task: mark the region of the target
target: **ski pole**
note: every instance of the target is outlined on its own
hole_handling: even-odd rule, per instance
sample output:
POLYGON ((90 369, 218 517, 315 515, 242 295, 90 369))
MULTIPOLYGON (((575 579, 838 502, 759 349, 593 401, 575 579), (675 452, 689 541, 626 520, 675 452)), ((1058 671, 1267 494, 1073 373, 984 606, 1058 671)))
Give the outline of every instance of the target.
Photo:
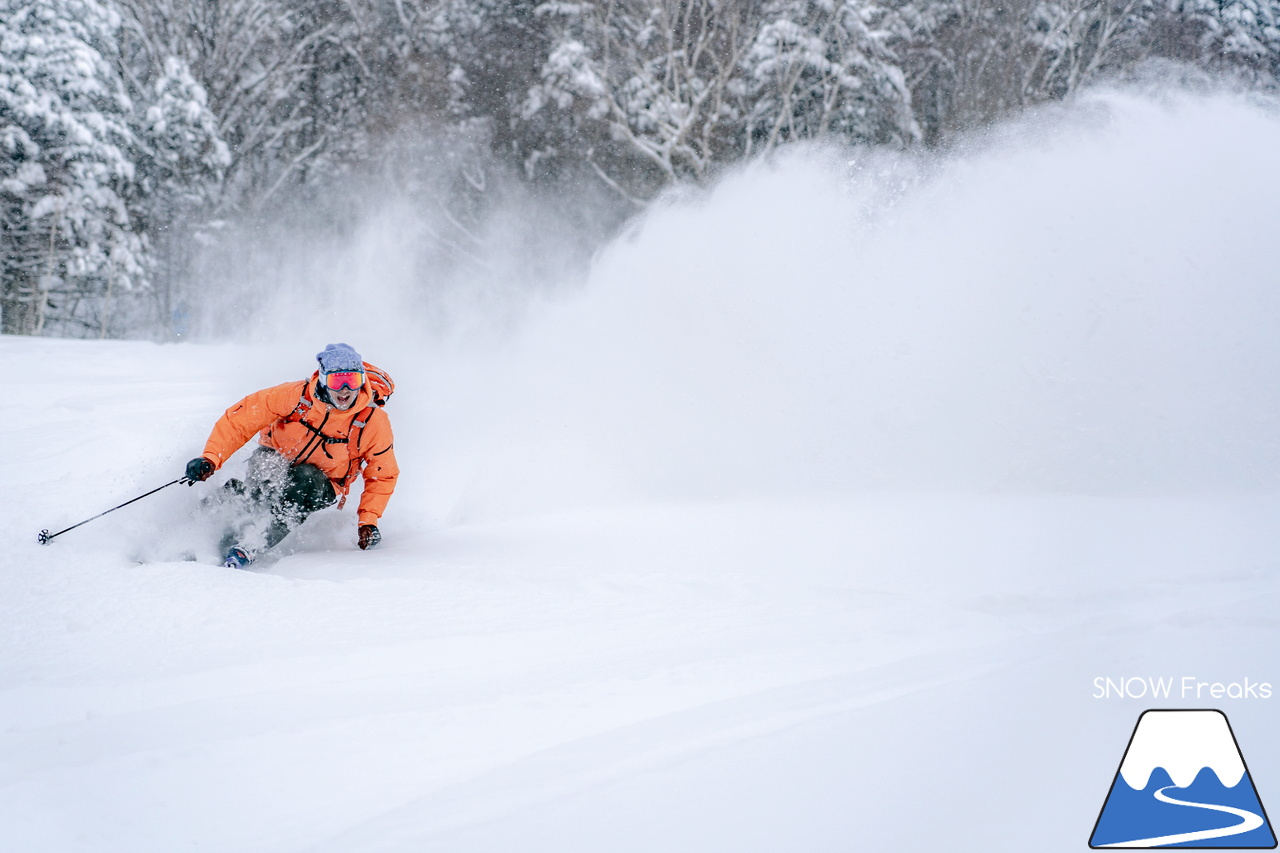
POLYGON ((47 544, 54 538, 107 514, 151 495, 163 489, 176 484, 186 482, 188 478, 184 476, 145 493, 85 520, 55 533, 51 534, 48 529, 43 529, 38 536, 38 541, 42 544, 47 544))

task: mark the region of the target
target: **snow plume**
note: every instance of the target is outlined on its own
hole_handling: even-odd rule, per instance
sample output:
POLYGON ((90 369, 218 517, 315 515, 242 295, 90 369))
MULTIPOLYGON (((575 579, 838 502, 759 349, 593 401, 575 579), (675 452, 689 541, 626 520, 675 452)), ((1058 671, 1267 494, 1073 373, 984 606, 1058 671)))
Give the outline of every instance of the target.
POLYGON ((602 203, 606 188, 577 192, 566 203, 537 194, 490 156, 485 130, 431 126, 407 129, 388 139, 370 141, 368 163, 346 175, 334 176, 292 197, 277 199, 269 209, 226 223, 224 232, 199 254, 197 286, 191 298, 194 336, 305 350, 319 341, 376 339, 393 351, 406 342, 417 352, 424 339, 471 331, 461 317, 494 331, 511 327, 528 298, 580 278, 593 249, 620 218, 620 203, 602 203))
POLYGON ((270 364, 247 354, 243 382, 276 383, 314 367, 311 356, 330 340, 345 340, 396 376, 397 453, 422 476, 405 482, 446 519, 608 500, 684 499, 792 491, 871 489, 988 489, 1108 492, 1267 489, 1280 487, 1279 289, 1272 245, 1280 211, 1280 122, 1271 108, 1231 96, 1105 92, 996 130, 947 155, 919 156, 797 147, 727 174, 711 190, 675 194, 657 203, 578 274, 597 209, 585 205, 577 225, 546 203, 513 190, 486 211, 465 264, 431 249, 454 223, 434 202, 435 184, 377 192, 342 240, 267 236, 228 267, 218 295, 229 310, 220 324, 271 346, 270 364))
POLYGON ((431 425, 431 480, 439 498, 464 515, 501 507, 612 499, 682 498, 812 489, 905 488, 1124 491, 1275 489, 1280 483, 1279 291, 1273 245, 1280 214, 1280 121, 1269 110, 1226 95, 1149 97, 1108 91, 994 133, 970 150, 931 160, 802 149, 728 175, 711 192, 661 203, 597 257, 585 289, 542 310, 507 347, 482 359, 473 351, 433 354, 421 414, 431 425))

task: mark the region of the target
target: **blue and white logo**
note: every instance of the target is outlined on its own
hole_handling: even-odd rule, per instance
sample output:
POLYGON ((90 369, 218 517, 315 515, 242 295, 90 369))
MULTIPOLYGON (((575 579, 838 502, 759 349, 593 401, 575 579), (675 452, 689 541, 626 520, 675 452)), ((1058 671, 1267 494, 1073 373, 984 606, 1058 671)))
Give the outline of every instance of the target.
POLYGON ((1275 848, 1278 844, 1225 714, 1216 710, 1148 710, 1141 714, 1090 839, 1090 848, 1156 848, 1171 847, 1213 849, 1275 848))

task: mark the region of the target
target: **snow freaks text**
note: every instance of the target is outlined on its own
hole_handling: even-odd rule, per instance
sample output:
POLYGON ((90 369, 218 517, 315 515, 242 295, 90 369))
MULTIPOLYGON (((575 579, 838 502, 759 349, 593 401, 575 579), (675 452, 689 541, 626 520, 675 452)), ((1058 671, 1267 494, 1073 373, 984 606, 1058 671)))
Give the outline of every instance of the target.
POLYGON ((1257 681, 1247 677, 1237 681, 1225 682, 1202 680, 1194 676, 1168 677, 1135 676, 1114 678, 1101 676, 1094 679, 1092 699, 1182 699, 1186 700, 1223 699, 1271 699, 1273 691, 1271 683, 1257 681))

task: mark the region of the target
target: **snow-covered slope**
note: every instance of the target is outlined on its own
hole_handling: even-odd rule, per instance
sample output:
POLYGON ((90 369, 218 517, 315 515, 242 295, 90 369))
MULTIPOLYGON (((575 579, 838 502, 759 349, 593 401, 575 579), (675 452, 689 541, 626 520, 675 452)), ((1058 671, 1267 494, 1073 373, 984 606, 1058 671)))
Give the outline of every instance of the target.
MULTIPOLYGON (((1280 468, 1276 269, 1269 239, 1280 211, 1280 124, 1266 112, 1225 97, 1152 103, 1115 95, 943 165, 884 160, 854 170, 814 153, 732 176, 707 198, 670 203, 602 255, 582 290, 528 310, 512 339, 423 341, 407 309, 370 318, 323 294, 262 325, 260 343, 208 346, 0 339, 10 411, 1 425, 0 816, 5 849, 25 851, 234 851, 1081 850, 1140 711, 1153 706, 1206 707, 1207 699, 1096 699, 1095 677, 1155 676, 1280 683, 1274 662, 1280 599, 1280 468), (404 479, 383 521, 384 547, 355 550, 353 509, 318 513, 256 572, 220 569, 196 508, 208 485, 173 488, 40 547, 35 533, 65 526, 179 475, 220 411, 245 392, 309 372, 312 354, 331 339, 349 340, 398 380, 392 411, 404 479)), ((1264 803, 1280 785, 1275 699, 1215 700, 1229 715, 1264 803)), ((395 268, 374 228, 348 250, 381 272, 395 268)))

